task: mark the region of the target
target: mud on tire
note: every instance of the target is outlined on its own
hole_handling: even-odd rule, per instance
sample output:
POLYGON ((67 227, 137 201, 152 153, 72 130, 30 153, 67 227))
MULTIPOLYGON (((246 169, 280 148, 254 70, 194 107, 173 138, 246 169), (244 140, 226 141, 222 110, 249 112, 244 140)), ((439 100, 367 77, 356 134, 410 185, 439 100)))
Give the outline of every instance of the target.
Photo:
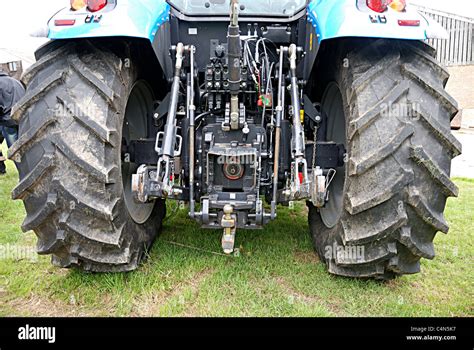
MULTIPOLYGON (((430 47, 418 42, 377 40, 371 41, 345 52, 341 52, 327 79, 328 88, 336 86, 340 92, 345 119, 345 141, 348 154, 348 162, 344 169, 337 169, 342 176, 340 214, 331 226, 324 223, 325 213, 309 204, 309 225, 315 248, 331 274, 353 277, 373 277, 379 279, 389 279, 399 275, 420 272, 420 258, 433 259, 435 255, 433 240, 438 231, 448 233, 449 227, 443 215, 447 198, 458 195, 458 189, 450 179, 451 159, 461 154, 461 146, 451 133, 450 122, 457 112, 457 103, 444 90, 449 74, 436 60, 430 47), (348 254, 338 254, 328 249, 336 246, 343 248, 343 253, 355 247, 362 247, 363 254, 356 256, 348 254)), ((324 111, 325 101, 321 104, 324 111)))
POLYGON ((85 270, 98 272, 113 271, 129 271, 135 269, 161 229, 161 222, 165 213, 164 202, 156 202, 152 213, 144 223, 138 224, 131 218, 125 203, 121 167, 122 128, 127 101, 134 85, 139 78, 136 66, 125 67, 121 59, 111 52, 97 48, 88 40, 64 45, 44 56, 24 75, 23 80, 27 87, 27 93, 13 111, 13 115, 20 125, 20 138, 9 151, 9 157, 19 162, 20 182, 12 194, 13 198, 23 200, 27 215, 22 227, 23 231, 33 230, 38 237, 37 250, 39 254, 51 254, 53 264, 62 267, 78 267, 85 270))

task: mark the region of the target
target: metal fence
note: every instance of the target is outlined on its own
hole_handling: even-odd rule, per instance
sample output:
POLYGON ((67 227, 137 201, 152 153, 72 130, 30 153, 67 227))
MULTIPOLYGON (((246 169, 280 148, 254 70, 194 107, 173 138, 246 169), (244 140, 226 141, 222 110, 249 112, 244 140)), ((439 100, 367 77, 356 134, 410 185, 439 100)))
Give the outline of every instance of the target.
POLYGON ((474 64, 473 38, 474 36, 474 19, 466 17, 459 16, 452 14, 423 7, 418 7, 418 10, 423 14, 431 17, 444 27, 448 32, 449 36, 449 40, 430 39, 429 43, 437 49, 438 60, 447 66, 468 65, 474 64))

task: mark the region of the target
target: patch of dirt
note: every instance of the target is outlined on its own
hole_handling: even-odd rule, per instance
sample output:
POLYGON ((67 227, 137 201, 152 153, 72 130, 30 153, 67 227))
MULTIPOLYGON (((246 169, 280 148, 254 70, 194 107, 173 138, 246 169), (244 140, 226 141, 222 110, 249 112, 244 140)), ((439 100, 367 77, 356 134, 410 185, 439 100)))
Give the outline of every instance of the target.
MULTIPOLYGON (((214 273, 214 269, 206 268, 186 280, 176 284, 170 292, 162 291, 155 293, 151 292, 144 295, 135 302, 130 316, 135 317, 147 317, 158 316, 160 310, 168 301, 180 296, 185 290, 190 288, 191 292, 193 295, 197 294, 202 283, 206 278, 214 273)), ((191 310, 186 312, 186 316, 195 316, 191 310)))
POLYGON ((336 301, 329 300, 323 299, 317 296, 312 295, 308 295, 297 290, 292 287, 284 278, 280 276, 275 278, 275 280, 280 287, 291 297, 296 301, 309 305, 320 305, 327 308, 328 310, 336 316, 347 316, 344 312, 340 307, 340 302, 336 301))
POLYGON ((7 304, 15 311, 9 316, 14 317, 29 316, 36 317, 79 317, 92 316, 91 313, 76 305, 72 305, 63 301, 33 294, 26 298, 21 298, 13 300, 7 304))
MULTIPOLYGON (((417 303, 428 306, 433 305, 434 302, 444 304, 452 304, 454 301, 454 295, 453 295, 441 285, 437 285, 436 287, 430 287, 425 285, 421 282, 417 281, 414 281, 410 283, 411 290, 424 291, 423 293, 417 293, 410 296, 410 302, 417 303)), ((423 272, 419 275, 422 276, 423 272)))
POLYGON ((316 253, 313 251, 296 251, 294 254, 294 258, 297 262, 305 264, 315 264, 320 262, 320 260, 316 253))

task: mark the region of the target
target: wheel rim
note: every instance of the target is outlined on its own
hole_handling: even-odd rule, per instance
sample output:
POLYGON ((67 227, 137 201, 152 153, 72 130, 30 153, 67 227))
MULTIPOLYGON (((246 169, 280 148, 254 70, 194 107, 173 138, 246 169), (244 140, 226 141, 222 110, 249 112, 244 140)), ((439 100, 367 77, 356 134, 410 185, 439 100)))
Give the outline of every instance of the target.
MULTIPOLYGON (((330 83, 326 89, 321 104, 322 110, 326 113, 328 122, 327 133, 327 140, 336 142, 338 144, 343 144, 346 148, 346 125, 342 95, 338 86, 336 83, 330 83)), ((320 214, 323 222, 328 228, 333 228, 340 220, 343 210, 343 199, 346 174, 345 164, 341 167, 336 169, 337 172, 329 188, 329 200, 325 207, 320 210, 320 214)))
MULTIPOLYGON (((122 133, 122 144, 129 145, 131 141, 135 140, 144 139, 148 137, 147 117, 152 114, 153 102, 153 95, 147 84, 143 81, 138 81, 134 86, 129 96, 126 107, 122 133)), ((155 203, 149 203, 145 204, 139 203, 135 200, 131 188, 132 175, 135 174, 140 164, 127 162, 122 158, 121 169, 125 203, 128 211, 133 220, 139 224, 145 223, 150 217, 154 208, 155 203)))

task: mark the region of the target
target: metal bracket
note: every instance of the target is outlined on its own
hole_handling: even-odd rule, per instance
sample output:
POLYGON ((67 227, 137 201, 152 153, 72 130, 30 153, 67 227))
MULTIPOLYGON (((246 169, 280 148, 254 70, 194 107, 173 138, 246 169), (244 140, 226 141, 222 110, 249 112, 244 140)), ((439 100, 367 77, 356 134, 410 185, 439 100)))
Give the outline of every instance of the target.
POLYGON ((222 239, 222 247, 225 254, 231 254, 234 252, 235 240, 237 221, 237 217, 234 213, 234 208, 230 205, 225 205, 223 210, 224 214, 221 221, 221 226, 223 227, 224 231, 222 239))
POLYGON ((326 200, 326 196, 327 188, 326 186, 327 182, 322 170, 320 167, 313 168, 312 181, 311 202, 315 207, 320 208, 324 207, 326 200))
POLYGON ((148 182, 148 167, 145 165, 143 165, 138 168, 137 173, 132 175, 132 181, 131 190, 138 202, 147 203, 148 201, 147 189, 146 186, 148 182))
MULTIPOLYGON (((174 151, 174 157, 179 157, 181 156, 183 140, 182 136, 178 135, 176 135, 176 143, 174 151)), ((158 132, 156 140, 155 149, 155 151, 159 154, 161 154, 162 150, 163 150, 161 146, 163 143, 165 133, 163 132, 158 132)))

